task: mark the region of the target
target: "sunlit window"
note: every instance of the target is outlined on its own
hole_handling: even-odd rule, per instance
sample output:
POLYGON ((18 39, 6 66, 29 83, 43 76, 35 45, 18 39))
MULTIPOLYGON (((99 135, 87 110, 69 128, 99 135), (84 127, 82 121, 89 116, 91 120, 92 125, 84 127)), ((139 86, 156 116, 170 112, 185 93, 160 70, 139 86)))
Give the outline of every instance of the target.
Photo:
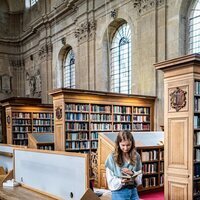
POLYGON ((131 93, 131 32, 130 28, 128 24, 123 24, 123 25, 119 27, 114 36, 112 41, 111 50, 110 48, 111 54, 111 61, 110 72, 111 90, 112 92, 123 93, 127 93, 127 94, 131 93))
POLYGON ((35 5, 38 1, 39 0, 31 0, 30 5, 31 6, 35 5))
POLYGON ((64 87, 73 88, 75 88, 75 57, 73 52, 71 48, 66 55, 65 60, 64 58, 63 73, 63 79, 64 87))
POLYGON ((38 1, 39 0, 26 0, 25 3, 25 7, 28 8, 29 8, 35 5, 38 1))
POLYGON ((194 7, 191 11, 189 21, 189 39, 188 52, 191 53, 200 53, 200 1, 197 1, 194 7))

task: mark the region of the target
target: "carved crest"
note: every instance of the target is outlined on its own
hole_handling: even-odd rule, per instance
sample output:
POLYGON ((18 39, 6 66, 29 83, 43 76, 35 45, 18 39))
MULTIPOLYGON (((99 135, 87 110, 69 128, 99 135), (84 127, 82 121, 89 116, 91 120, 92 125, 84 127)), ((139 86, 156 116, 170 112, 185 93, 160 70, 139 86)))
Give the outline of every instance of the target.
POLYGON ((61 118, 62 120, 62 108, 58 107, 56 109, 56 118, 60 120, 61 118))
POLYGON ((175 109, 177 113, 181 108, 182 108, 186 106, 186 96, 187 92, 182 90, 178 87, 174 90, 174 91, 170 93, 170 103, 171 107, 175 109))

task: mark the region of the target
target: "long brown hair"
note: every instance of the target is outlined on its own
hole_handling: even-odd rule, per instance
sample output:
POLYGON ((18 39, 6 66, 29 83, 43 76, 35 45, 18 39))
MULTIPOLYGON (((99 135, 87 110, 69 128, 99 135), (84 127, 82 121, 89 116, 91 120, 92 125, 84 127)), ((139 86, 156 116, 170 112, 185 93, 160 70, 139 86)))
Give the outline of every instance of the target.
POLYGON ((123 141, 121 140, 127 140, 131 141, 132 144, 131 147, 130 151, 128 152, 130 160, 130 164, 135 165, 136 160, 136 156, 135 141, 131 132, 130 131, 126 131, 124 130, 119 132, 115 141, 115 145, 114 158, 115 162, 117 163, 119 167, 122 167, 124 163, 123 158, 123 153, 120 147, 119 143, 123 141))

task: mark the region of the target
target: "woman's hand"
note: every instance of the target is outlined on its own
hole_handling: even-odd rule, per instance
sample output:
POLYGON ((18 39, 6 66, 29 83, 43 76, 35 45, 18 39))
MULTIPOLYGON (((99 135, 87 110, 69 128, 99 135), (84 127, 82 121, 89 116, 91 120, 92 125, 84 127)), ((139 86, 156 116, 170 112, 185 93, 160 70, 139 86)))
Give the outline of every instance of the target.
POLYGON ((123 179, 122 178, 121 183, 126 183, 130 182, 130 179, 123 179))
POLYGON ((133 175, 133 173, 130 169, 126 168, 122 168, 121 170, 122 174, 125 173, 123 174, 133 175))

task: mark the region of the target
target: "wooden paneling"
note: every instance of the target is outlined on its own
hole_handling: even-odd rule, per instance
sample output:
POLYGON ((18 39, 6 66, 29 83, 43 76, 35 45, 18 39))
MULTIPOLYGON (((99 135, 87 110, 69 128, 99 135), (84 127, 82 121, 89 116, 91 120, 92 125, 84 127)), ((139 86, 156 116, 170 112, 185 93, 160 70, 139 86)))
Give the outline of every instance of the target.
POLYGON ((65 131, 63 129, 63 125, 61 124, 57 124, 55 127, 54 139, 55 145, 55 150, 60 151, 65 151, 65 131))
POLYGON ((169 182, 169 188, 170 188, 169 192, 170 196, 169 194, 171 200, 185 200, 189 199, 186 197, 188 196, 187 193, 187 189, 188 191, 187 185, 174 182, 169 182))
POLYGON ((187 131, 188 125, 188 119, 186 118, 169 118, 168 121, 169 123, 168 128, 169 126, 168 135, 168 143, 169 165, 168 167, 172 167, 172 165, 176 168, 183 168, 187 169, 188 168, 187 164, 188 150, 187 146, 188 147, 187 143, 188 139, 187 131))

